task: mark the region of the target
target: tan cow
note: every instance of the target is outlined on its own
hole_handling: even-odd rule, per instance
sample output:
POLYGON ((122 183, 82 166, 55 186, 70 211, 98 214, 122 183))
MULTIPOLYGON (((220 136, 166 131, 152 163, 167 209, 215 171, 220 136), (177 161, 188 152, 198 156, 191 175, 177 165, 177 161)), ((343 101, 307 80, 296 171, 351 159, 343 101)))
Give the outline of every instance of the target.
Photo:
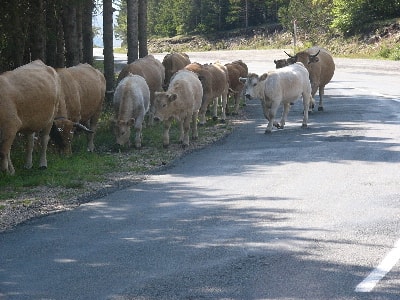
POLYGON ((227 100, 227 96, 229 88, 229 83, 228 72, 225 66, 217 62, 213 64, 206 64, 202 65, 198 63, 193 63, 186 66, 185 69, 189 70, 198 74, 198 76, 201 81, 203 89, 203 95, 202 104, 199 113, 199 123, 203 126, 206 122, 206 113, 208 105, 214 100, 213 120, 218 120, 217 111, 218 99, 222 97, 222 109, 221 122, 225 122, 226 118, 226 112, 225 112, 227 100))
POLYGON ((165 69, 162 63, 153 56, 151 54, 146 56, 126 65, 121 71, 118 77, 118 82, 119 82, 130 73, 133 74, 142 76, 146 81, 149 87, 150 95, 149 124, 152 125, 154 116, 154 102, 155 92, 159 92, 163 91, 163 84, 165 77, 165 69))
POLYGON ((88 64, 81 64, 68 68, 56 69, 61 79, 62 95, 59 108, 54 121, 54 125, 50 135, 62 152, 71 153, 71 142, 73 134, 77 128, 82 129, 88 134, 88 142, 87 151, 94 152, 94 137, 104 101, 106 86, 104 75, 99 71, 88 64))
POLYGON ((181 53, 176 52, 172 53, 166 54, 162 62, 165 68, 165 72, 164 89, 167 89, 171 78, 176 72, 182 69, 187 65, 191 63, 189 56, 185 53, 181 53))
POLYGON ((241 82, 245 82, 246 94, 248 98, 260 99, 263 109, 264 115, 269 122, 264 133, 271 133, 273 126, 280 128, 284 128, 286 119, 290 108, 290 104, 302 96, 303 100, 304 113, 303 118, 302 127, 306 129, 308 120, 308 109, 311 101, 313 101, 311 94, 311 88, 309 78, 309 73, 302 63, 299 62, 292 65, 269 72, 260 77, 256 74, 250 73, 247 78, 241 78, 241 82), (281 122, 279 125, 275 120, 276 112, 281 103, 284 107, 281 122))
MULTIPOLYGON (((248 67, 243 61, 239 60, 238 61, 234 61, 231 63, 224 64, 228 71, 229 81, 229 94, 233 97, 234 101, 234 114, 238 114, 239 110, 240 101, 243 91, 244 84, 240 81, 240 77, 247 77, 248 73, 248 67)), ((229 103, 226 110, 228 111, 229 103)))
POLYGON ((179 122, 180 130, 180 136, 179 141, 182 142, 183 147, 189 146, 189 138, 190 124, 192 121, 192 139, 198 139, 197 122, 198 112, 202 104, 203 90, 201 82, 196 74, 187 70, 179 70, 172 78, 166 92, 155 92, 155 119, 159 121, 163 121, 164 126, 163 139, 163 146, 168 148, 169 142, 169 130, 172 122, 175 118, 179 122))
POLYGON ((298 52, 294 57, 285 52, 290 58, 286 61, 290 64, 297 62, 302 62, 307 69, 309 73, 312 90, 312 96, 314 97, 318 89, 319 91, 319 100, 318 111, 323 111, 323 98, 325 85, 330 82, 334 74, 335 68, 335 64, 331 54, 325 49, 318 47, 313 47, 304 51, 298 52))
POLYGON ((11 71, 0 74, 0 149, 1 171, 11 174, 15 174, 15 170, 11 160, 10 151, 17 131, 27 135, 28 143, 27 147, 25 167, 29 169, 32 167, 32 156, 34 141, 34 133, 40 133, 41 149, 39 168, 43 169, 47 168, 47 161, 46 152, 49 139, 49 135, 56 112, 58 108, 60 95, 60 84, 58 75, 54 69, 45 65, 42 61, 37 60, 11 71))
POLYGON ((126 144, 130 145, 130 140, 131 126, 134 126, 135 130, 135 148, 141 148, 142 138, 142 128, 145 115, 149 109, 150 103, 150 93, 149 88, 144 78, 138 75, 130 74, 120 81, 115 91, 113 101, 115 116, 115 131, 116 141, 118 145, 122 146, 126 144))

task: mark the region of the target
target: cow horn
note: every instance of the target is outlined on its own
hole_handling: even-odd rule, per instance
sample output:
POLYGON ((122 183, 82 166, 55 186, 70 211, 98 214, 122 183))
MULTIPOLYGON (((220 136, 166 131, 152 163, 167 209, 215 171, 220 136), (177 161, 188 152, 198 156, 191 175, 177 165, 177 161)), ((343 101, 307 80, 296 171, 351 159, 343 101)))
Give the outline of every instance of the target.
POLYGON ((289 54, 285 51, 283 52, 286 54, 291 58, 295 58, 296 57, 289 54))
POLYGON ((309 56, 314 57, 318 56, 319 52, 320 54, 320 49, 315 55, 311 55, 309 56))
POLYGON ((82 129, 84 131, 88 133, 92 133, 94 132, 83 125, 79 123, 75 122, 73 126, 76 128, 82 129))

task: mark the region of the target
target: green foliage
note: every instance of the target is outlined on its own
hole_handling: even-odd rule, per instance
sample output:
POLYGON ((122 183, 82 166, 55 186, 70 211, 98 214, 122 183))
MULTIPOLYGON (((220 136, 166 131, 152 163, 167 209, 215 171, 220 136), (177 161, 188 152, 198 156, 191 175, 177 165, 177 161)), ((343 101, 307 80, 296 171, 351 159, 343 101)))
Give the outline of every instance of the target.
POLYGON ((386 0, 353 0, 349 1, 345 0, 333 0, 333 6, 332 11, 334 18, 331 25, 332 28, 337 30, 342 33, 349 35, 361 32, 366 29, 369 24, 376 21, 400 16, 400 1, 386 0))

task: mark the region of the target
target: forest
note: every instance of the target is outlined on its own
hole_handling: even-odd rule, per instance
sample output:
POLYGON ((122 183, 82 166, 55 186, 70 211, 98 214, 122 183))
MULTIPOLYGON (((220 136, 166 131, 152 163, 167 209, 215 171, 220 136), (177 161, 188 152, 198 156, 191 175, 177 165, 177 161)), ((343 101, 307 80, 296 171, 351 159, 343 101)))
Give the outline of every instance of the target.
POLYGON ((256 26, 271 26, 290 31, 294 20, 299 28, 309 34, 353 35, 363 31, 368 24, 384 19, 400 17, 400 0, 222 0, 55 0, 3 0, 0 18, 0 73, 12 69, 35 59, 41 59, 51 66, 56 67, 72 66, 82 62, 93 63, 93 32, 92 15, 102 13, 103 17, 103 32, 105 63, 105 73, 107 68, 111 71, 113 62, 112 57, 113 50, 112 39, 114 33, 121 39, 128 50, 128 61, 132 61, 147 54, 146 44, 148 37, 167 37, 191 34, 203 34, 256 26), (113 26, 113 15, 117 15, 117 25, 113 26))

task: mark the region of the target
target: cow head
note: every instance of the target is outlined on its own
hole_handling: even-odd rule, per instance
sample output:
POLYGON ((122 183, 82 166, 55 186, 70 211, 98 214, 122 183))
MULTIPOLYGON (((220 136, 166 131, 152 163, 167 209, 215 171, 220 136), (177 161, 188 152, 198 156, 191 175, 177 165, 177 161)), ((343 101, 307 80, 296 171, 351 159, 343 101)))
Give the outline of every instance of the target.
POLYGON ((289 65, 288 59, 281 59, 277 60, 274 60, 275 66, 276 64, 276 69, 282 68, 289 65))
POLYGON ((319 58, 317 57, 320 52, 320 50, 315 54, 309 54, 308 52, 304 51, 299 52, 294 56, 291 55, 284 51, 289 57, 290 58, 286 60, 289 64, 293 64, 297 62, 301 62, 306 66, 312 63, 315 63, 319 61, 319 58))
POLYGON ((71 154, 72 152, 71 145, 73 136, 76 129, 80 129, 88 133, 92 133, 94 132, 83 125, 79 123, 73 122, 71 120, 64 118, 55 118, 50 133, 50 137, 54 142, 59 151, 66 154, 71 154))
POLYGON ((130 140, 131 128, 135 123, 135 119, 133 118, 128 119, 130 120, 116 120, 115 123, 114 129, 114 133, 116 137, 116 142, 119 146, 123 146, 127 144, 129 148, 130 146, 130 140))
POLYGON ((155 109, 154 120, 157 121, 162 121, 169 118, 174 115, 174 109, 170 106, 173 106, 171 104, 176 100, 178 96, 174 93, 164 92, 155 92, 155 96, 154 103, 155 109))
POLYGON ((264 80, 267 78, 268 74, 263 74, 260 78, 257 74, 251 73, 249 73, 247 78, 240 77, 240 81, 246 86, 244 86, 245 92, 245 97, 248 99, 253 99, 258 98, 257 95, 256 89, 259 82, 264 80))

